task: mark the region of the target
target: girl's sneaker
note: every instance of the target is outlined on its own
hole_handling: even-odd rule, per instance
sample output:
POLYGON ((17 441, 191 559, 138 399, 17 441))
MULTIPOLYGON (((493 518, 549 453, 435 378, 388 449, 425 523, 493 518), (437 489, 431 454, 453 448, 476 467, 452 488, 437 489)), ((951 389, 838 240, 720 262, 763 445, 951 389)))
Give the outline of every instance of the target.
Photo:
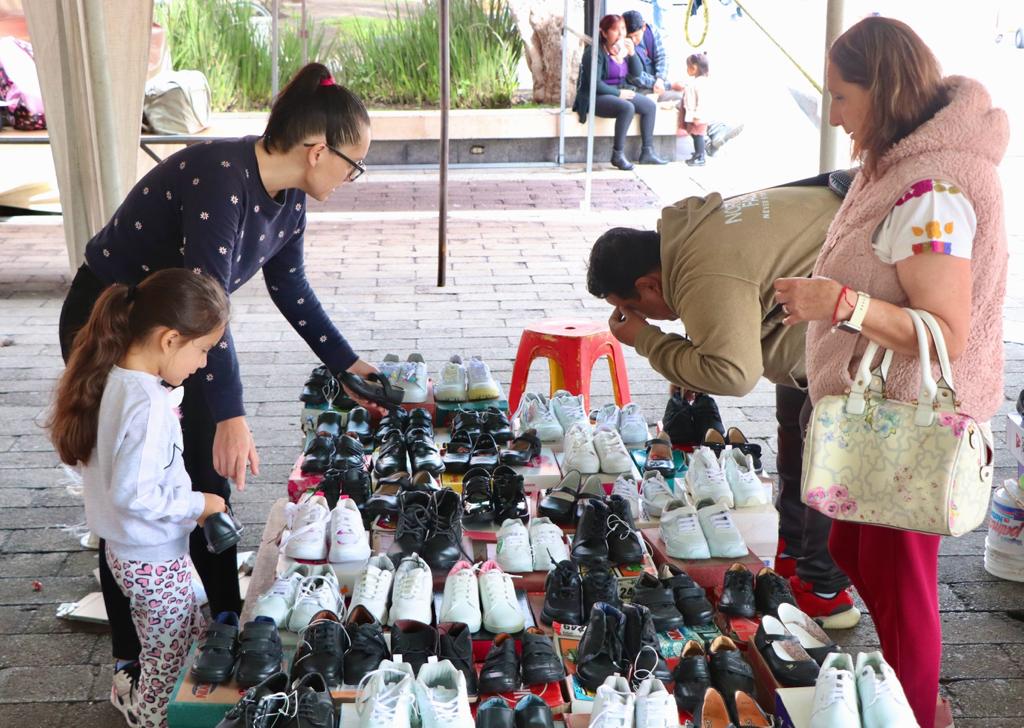
POLYGON ((537 436, 542 442, 549 442, 561 440, 564 436, 564 430, 552 410, 548 398, 542 394, 528 392, 523 395, 517 410, 512 419, 517 424, 516 433, 521 434, 531 429, 536 430, 537 436))
POLYGON ((136 728, 140 726, 136 712, 136 687, 140 676, 141 666, 137 661, 125 666, 115 672, 113 678, 110 697, 111 703, 124 717, 129 728, 136 728))
POLYGON ((439 380, 434 386, 434 398, 438 401, 462 402, 468 400, 468 375, 467 370, 459 355, 453 355, 447 363, 441 368, 439 380))
POLYGON ((467 364, 467 377, 468 381, 467 394, 469 400, 478 400, 495 399, 500 396, 501 391, 488 366, 479 356, 473 356, 467 364))

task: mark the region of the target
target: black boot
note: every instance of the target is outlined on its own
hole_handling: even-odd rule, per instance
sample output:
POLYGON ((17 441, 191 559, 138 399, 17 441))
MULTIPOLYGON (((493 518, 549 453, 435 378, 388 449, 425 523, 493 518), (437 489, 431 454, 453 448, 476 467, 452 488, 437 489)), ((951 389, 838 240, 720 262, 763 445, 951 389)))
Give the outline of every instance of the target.
POLYGON ((472 643, 468 626, 463 623, 443 623, 438 626, 439 638, 439 658, 449 660, 466 678, 467 691, 468 695, 476 695, 478 691, 476 671, 473 664, 472 643))
POLYGON ((610 676, 616 673, 622 674, 626 666, 623 656, 623 643, 626 619, 624 614, 613 606, 603 603, 597 603, 591 611, 586 629, 578 644, 576 675, 579 681, 585 688, 594 691, 610 676))
POLYGON ((583 615, 589 614, 594 605, 600 601, 621 609, 622 603, 619 591, 618 581, 611 569, 611 565, 605 561, 588 566, 582 577, 583 609, 583 615))
POLYGON ((582 514, 577 525, 575 534, 572 539, 571 556, 572 560, 580 564, 590 564, 608 559, 608 520, 609 510, 608 505, 602 500, 592 499, 584 502, 582 514))
POLYGON ((622 170, 627 171, 632 170, 634 165, 627 160, 622 150, 613 149, 612 155, 610 160, 612 165, 622 170))
POLYGON ((660 651, 654 620, 650 610, 640 604, 630 604, 623 607, 623 612, 626 617, 623 646, 623 661, 627 664, 630 682, 634 691, 638 689, 640 683, 650 675, 667 685, 672 682, 672 675, 660 651))
POLYGON ((651 146, 644 146, 642 149, 641 154, 638 160, 639 164, 652 165, 662 165, 667 164, 667 160, 658 157, 651 146))
POLYGON ((415 552, 421 551, 431 532, 432 521, 430 512, 431 496, 426 493, 410 491, 400 492, 398 499, 399 505, 399 518, 393 543, 388 551, 388 555, 396 566, 404 558, 415 552))
POLYGON ((431 536, 421 548, 432 570, 447 572, 461 558, 465 556, 462 541, 462 506, 460 496, 448 487, 431 496, 429 510, 431 521, 431 536))
POLYGON ((644 552, 641 544, 639 532, 633 519, 629 503, 626 499, 619 495, 611 495, 608 501, 609 508, 607 541, 609 561, 614 564, 638 564, 642 562, 644 552))
POLYGON ((685 161, 688 166, 705 166, 705 135, 693 135, 693 138, 695 150, 693 156, 689 159, 685 161))
POLYGON ((554 622, 562 624, 582 625, 584 618, 582 607, 582 584, 578 565, 569 560, 560 562, 548 573, 545 584, 545 599, 541 615, 541 622, 550 625, 554 622))

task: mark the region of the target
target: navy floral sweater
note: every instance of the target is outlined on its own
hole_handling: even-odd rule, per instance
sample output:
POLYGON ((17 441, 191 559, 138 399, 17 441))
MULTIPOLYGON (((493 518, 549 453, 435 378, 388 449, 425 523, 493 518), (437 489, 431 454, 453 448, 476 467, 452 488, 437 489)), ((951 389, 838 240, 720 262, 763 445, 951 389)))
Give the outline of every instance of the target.
MULTIPOLYGON (((86 265, 104 282, 136 284, 152 271, 182 266, 215 277, 230 295, 262 269, 272 301, 318 357, 335 373, 346 370, 358 357, 333 324, 312 289, 304 271, 305 193, 295 188, 280 192, 276 199, 269 196, 259 176, 255 152, 256 136, 212 142, 189 146, 165 159, 137 183, 105 227, 88 243, 85 254, 86 265)), ((209 353, 207 367, 193 375, 205 379, 207 399, 216 422, 245 414, 241 382, 234 344, 229 329, 218 346, 209 353)))

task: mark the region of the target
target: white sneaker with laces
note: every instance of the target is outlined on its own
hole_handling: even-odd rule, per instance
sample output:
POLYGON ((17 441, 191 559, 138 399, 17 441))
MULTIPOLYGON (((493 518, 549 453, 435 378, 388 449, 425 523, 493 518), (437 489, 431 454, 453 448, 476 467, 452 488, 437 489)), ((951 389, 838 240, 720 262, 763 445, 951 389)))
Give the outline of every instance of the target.
POLYGON ((413 353, 408 356, 408 361, 400 365, 395 383, 404 390, 402 403, 423 403, 428 397, 428 372, 423 356, 417 353, 413 353))
POLYGON ((641 486, 641 495, 644 510, 650 518, 660 518, 666 505, 675 498, 673 491, 668 485, 663 475, 657 471, 646 471, 641 486))
POLYGON ((331 522, 331 512, 326 499, 323 495, 316 494, 292 506, 290 513, 290 527, 282 536, 282 552, 290 558, 314 561, 324 561, 328 554, 327 532, 331 522))
POLYGON ((598 430, 593 436, 594 447, 600 460, 601 472, 608 473, 628 473, 633 471, 634 466, 631 458, 617 430, 598 430))
POLYGON ((438 619, 438 623, 461 622, 466 624, 472 635, 480 630, 482 621, 479 588, 476 571, 472 564, 465 560, 460 560, 452 568, 445 583, 443 594, 441 612, 438 619))
POLYGON ((381 376, 388 378, 392 384, 397 384, 399 374, 402 364, 396 354, 388 353, 379 364, 378 369, 381 376))
POLYGON ((415 678, 411 664, 384 660, 377 669, 366 674, 359 683, 355 707, 359 720, 359 728, 411 728, 415 706, 415 678))
POLYGON ((390 558, 383 553, 370 558, 365 568, 356 580, 351 601, 348 612, 351 613, 357 606, 362 605, 382 624, 387 624, 387 609, 388 599, 395 573, 395 568, 390 558))
POLYGON ((891 726, 914 728, 918 725, 899 680, 880 652, 858 653, 856 664, 856 682, 861 712, 862 728, 887 728, 891 726))
POLYGON ((530 392, 524 394, 512 419, 519 424, 515 433, 521 434, 531 429, 536 430, 538 438, 545 442, 560 441, 564 436, 563 428, 551 409, 549 400, 544 395, 530 392))
POLYGON ((520 519, 506 519, 501 525, 497 535, 496 560, 498 564, 504 571, 522 573, 533 571, 533 554, 528 530, 520 519))
POLYGON ((648 424, 639 406, 634 403, 628 403, 622 407, 619 417, 618 430, 624 442, 628 444, 641 444, 646 442, 649 438, 648 424))
POLYGON ((823 662, 815 686, 809 728, 861 728, 857 692, 854 675, 854 663, 851 655, 847 653, 829 653, 823 662))
POLYGON ((685 475, 685 481, 693 501, 698 504, 705 500, 711 500, 717 502, 723 502, 730 508, 734 506, 733 494, 720 465, 712 450, 704 445, 694 451, 689 457, 688 468, 685 475))
POLYGON ((533 553, 533 571, 549 571, 554 569, 556 563, 569 559, 569 552, 561 528, 555 524, 547 517, 531 518, 528 531, 533 553))
POLYGON ((122 668, 114 673, 111 687, 110 700, 112 704, 123 716, 129 728, 139 728, 140 724, 137 714, 137 693, 136 689, 141 669, 137 662, 122 668))
POLYGON ((697 511, 692 505, 680 500, 672 500, 665 506, 660 519, 659 527, 668 555, 674 558, 689 560, 706 559, 711 558, 710 549, 698 518, 697 511))
POLYGON ((590 429, 590 421, 585 409, 583 395, 573 395, 566 390, 557 390, 552 397, 550 407, 566 433, 574 423, 580 423, 590 429))
POLYGON ((517 600, 511 576, 503 572, 495 561, 487 561, 481 566, 479 580, 483 617, 483 628, 494 634, 505 632, 512 634, 519 632, 524 628, 524 619, 517 600))
POLYGON ((499 397, 501 393, 500 388, 492 375, 488 365, 478 356, 473 356, 467 363, 467 395, 469 400, 475 400, 494 399, 499 397))
POLYGON ((629 504, 632 517, 635 521, 640 519, 640 493, 638 484, 632 475, 624 473, 620 475, 612 485, 611 495, 618 495, 625 499, 629 504))
POLYGON ((744 539, 732 519, 728 509, 724 503, 720 502, 701 507, 697 511, 697 515, 712 557, 721 558, 739 558, 745 556, 748 552, 744 539))
POLYGON ((401 560, 396 572, 393 581, 391 607, 387 624, 393 626, 398 620, 413 620, 428 624, 432 623, 432 613, 431 604, 433 585, 431 571, 426 562, 415 553, 401 560))
POLYGON ((474 728, 475 724, 471 713, 464 674, 460 671, 448 660, 437 662, 428 662, 421 667, 415 685, 415 691, 421 728, 474 728))
POLYGON ((371 552, 368 535, 363 524, 362 517, 355 501, 347 497, 339 499, 335 508, 331 515, 331 542, 328 560, 335 563, 343 562, 364 561, 370 558, 371 552))
POLYGON ((736 448, 727 448, 721 453, 720 464, 734 498, 735 507, 739 508, 766 505, 771 501, 770 487, 766 486, 759 478, 754 467, 753 457, 736 448))
POLYGON ((598 687, 594 700, 589 728, 633 728, 634 722, 634 696, 626 679, 618 675, 613 675, 608 677, 602 685, 598 687))
POLYGON ((589 426, 575 423, 566 432, 563 445, 563 459, 561 468, 563 472, 575 470, 585 474, 595 474, 600 472, 601 464, 600 458, 595 448, 592 434, 589 426))
POLYGON ((292 565, 280 576, 276 580, 269 590, 258 597, 254 606, 253 617, 262 616, 272 618, 277 625, 286 625, 303 580, 311 575, 312 570, 310 565, 296 563, 292 565))
POLYGON ((434 384, 434 400, 441 401, 462 402, 468 400, 468 376, 467 371, 459 355, 452 355, 449 361, 444 364, 440 372, 439 381, 434 384))
POLYGON ((338 614, 343 603, 336 574, 330 566, 314 568, 312 575, 304 579, 299 588, 299 592, 291 612, 288 622, 288 629, 295 632, 300 632, 307 627, 312 618, 317 612, 326 609, 338 614))
POLYGON ((640 684, 635 696, 635 728, 678 728, 679 724, 678 710, 673 695, 667 691, 663 683, 652 675, 643 680, 640 684))
POLYGON ((604 405, 600 408, 591 412, 589 419, 593 421, 595 430, 608 430, 617 431, 619 426, 620 410, 618 406, 614 403, 609 403, 604 405))

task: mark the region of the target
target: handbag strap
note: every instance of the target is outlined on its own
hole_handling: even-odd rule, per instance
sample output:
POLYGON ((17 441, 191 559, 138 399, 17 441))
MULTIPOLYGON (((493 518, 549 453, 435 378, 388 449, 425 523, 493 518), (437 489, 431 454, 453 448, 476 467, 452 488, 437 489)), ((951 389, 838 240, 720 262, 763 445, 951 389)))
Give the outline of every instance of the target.
POLYGON ((940 369, 941 377, 937 383, 937 406, 939 410, 952 412, 956 411, 956 397, 951 364, 941 328, 933 315, 925 310, 915 310, 931 334, 937 355, 940 369))

